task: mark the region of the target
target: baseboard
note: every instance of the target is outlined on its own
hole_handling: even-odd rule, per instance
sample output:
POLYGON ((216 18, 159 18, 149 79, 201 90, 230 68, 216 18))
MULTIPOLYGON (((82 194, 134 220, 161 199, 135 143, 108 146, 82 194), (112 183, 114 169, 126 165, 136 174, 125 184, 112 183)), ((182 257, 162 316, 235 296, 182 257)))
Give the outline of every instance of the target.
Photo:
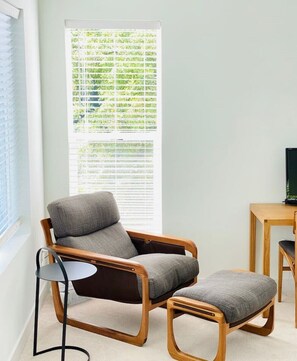
MULTIPOLYGON (((35 309, 34 304, 31 312, 26 323, 25 324, 23 330, 20 335, 15 347, 14 348, 8 360, 11 361, 20 361, 21 357, 21 355, 28 340, 28 339, 32 333, 34 321, 34 313, 35 309)), ((49 293, 49 283, 47 282, 41 287, 40 296, 40 305, 41 307, 46 298, 49 293)), ((33 344, 32 346, 32 351, 33 349, 33 344)))

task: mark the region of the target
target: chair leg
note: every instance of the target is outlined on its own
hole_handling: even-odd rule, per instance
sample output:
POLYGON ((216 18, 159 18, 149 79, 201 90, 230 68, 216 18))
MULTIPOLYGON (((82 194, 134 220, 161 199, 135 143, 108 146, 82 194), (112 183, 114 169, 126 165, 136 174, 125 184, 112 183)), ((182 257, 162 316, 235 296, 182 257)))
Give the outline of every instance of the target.
MULTIPOLYGON (((125 342, 138 346, 142 346, 146 342, 148 333, 149 319, 149 311, 150 309, 148 301, 143 301, 142 306, 142 313, 140 327, 137 334, 135 335, 128 334, 120 331, 87 323, 68 317, 67 318, 67 324, 71 326, 75 327, 104 336, 108 337, 125 342)), ((59 288, 57 282, 52 282, 52 290, 54 306, 57 318, 59 322, 63 323, 64 308, 61 300, 59 288)))
POLYGON ((282 253, 280 249, 279 248, 279 252, 278 273, 278 302, 281 302, 282 300, 282 289, 283 271, 283 258, 284 258, 282 253))

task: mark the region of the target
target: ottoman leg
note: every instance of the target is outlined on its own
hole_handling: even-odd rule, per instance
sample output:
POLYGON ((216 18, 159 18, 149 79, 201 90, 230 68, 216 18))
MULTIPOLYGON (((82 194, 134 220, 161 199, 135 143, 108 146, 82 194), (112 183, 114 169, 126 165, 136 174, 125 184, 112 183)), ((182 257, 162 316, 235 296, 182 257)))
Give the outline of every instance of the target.
POLYGON ((172 297, 167 302, 167 320, 168 328, 167 341, 168 351, 172 358, 181 361, 207 361, 207 360, 193 356, 182 351, 178 348, 175 338, 173 324, 174 315, 176 311, 183 312, 198 317, 218 323, 219 331, 219 336, 217 353, 214 361, 225 361, 226 357, 226 338, 228 334, 238 329, 258 334, 258 335, 267 336, 273 331, 274 323, 274 299, 272 299, 270 303, 260 310, 246 319, 236 324, 232 324, 226 323, 224 315, 218 308, 213 305, 183 297, 172 297), (268 312, 268 318, 264 326, 259 326, 249 323, 254 318, 262 314, 264 311, 268 312))
POLYGON ((262 326, 258 326, 253 324, 247 323, 240 327, 241 330, 257 334, 263 336, 267 336, 273 331, 274 325, 274 299, 264 308, 266 309, 268 313, 268 317, 266 323, 262 326))
POLYGON ((174 314, 175 310, 180 311, 199 317, 217 322, 219 327, 219 336, 217 353, 213 361, 225 361, 226 355, 226 338, 228 331, 228 326, 225 321, 224 316, 220 310, 212 305, 197 301, 196 301, 181 297, 176 297, 168 300, 167 303, 167 322, 168 328, 167 341, 168 351, 172 358, 181 361, 207 361, 207 360, 193 356, 182 351, 178 347, 175 339, 173 326, 174 314))
POLYGON ((218 348, 216 356, 214 360, 215 361, 225 361, 226 355, 226 340, 227 332, 228 328, 226 323, 224 321, 223 323, 219 323, 219 337, 218 348))

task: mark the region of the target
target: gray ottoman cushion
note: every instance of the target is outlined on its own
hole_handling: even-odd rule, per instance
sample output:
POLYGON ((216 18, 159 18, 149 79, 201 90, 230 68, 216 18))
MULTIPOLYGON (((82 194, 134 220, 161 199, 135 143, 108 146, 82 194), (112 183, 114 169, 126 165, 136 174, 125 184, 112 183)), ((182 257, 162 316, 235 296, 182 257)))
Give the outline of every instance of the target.
POLYGON ((208 303, 217 307, 223 312, 227 323, 234 323, 244 319, 250 316, 261 309, 269 303, 276 294, 277 290, 276 282, 269 277, 250 272, 240 272, 226 270, 217 272, 203 280, 199 281, 199 283, 191 287, 184 288, 175 292, 173 296, 180 296, 208 303))
MULTIPOLYGON (((173 254, 153 253, 155 254, 149 254, 139 255, 130 259, 143 265, 148 272, 149 284, 149 291, 150 299, 154 299, 176 288, 182 284, 195 278, 198 274, 199 268, 197 259, 189 256, 173 254)), ((142 291, 141 282, 138 278, 138 285, 140 296, 142 291)))

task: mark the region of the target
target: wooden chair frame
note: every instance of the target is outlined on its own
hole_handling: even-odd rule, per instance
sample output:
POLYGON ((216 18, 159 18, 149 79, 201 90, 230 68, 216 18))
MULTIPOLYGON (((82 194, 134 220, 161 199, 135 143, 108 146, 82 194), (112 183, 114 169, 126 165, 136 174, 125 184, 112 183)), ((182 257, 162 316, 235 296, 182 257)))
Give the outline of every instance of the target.
POLYGON ((225 361, 226 355, 226 338, 228 334, 238 329, 239 329, 260 335, 265 336, 269 335, 273 330, 274 324, 274 299, 266 306, 250 317, 235 324, 230 324, 226 322, 224 315, 217 307, 203 302, 183 297, 172 297, 167 302, 167 319, 168 325, 167 344, 169 353, 174 359, 182 361, 207 361, 207 360, 191 355, 180 350, 177 345, 174 334, 173 324, 173 320, 175 316, 175 312, 182 312, 201 318, 218 323, 219 331, 219 338, 217 352, 214 361, 225 361), (268 318, 263 327, 248 323, 254 318, 261 314, 264 311, 268 311, 268 318))
MULTIPOLYGON (((46 245, 52 249, 60 256, 64 259, 67 258, 91 263, 98 266, 116 269, 135 274, 141 278, 142 286, 142 310, 140 326, 137 335, 132 335, 116 330, 91 324, 77 320, 73 318, 67 318, 67 324, 82 329, 108 337, 139 346, 142 346, 147 340, 149 321, 149 312, 155 308, 161 306, 166 306, 167 299, 157 303, 152 303, 149 297, 148 275, 146 269, 139 263, 128 259, 124 259, 73 248, 56 245, 53 241, 51 232, 52 226, 50 218, 42 219, 41 223, 45 237, 46 245)), ((191 253, 193 257, 197 258, 197 247, 193 241, 184 239, 131 231, 127 231, 130 237, 144 240, 147 243, 154 241, 161 243, 166 243, 172 245, 182 246, 187 251, 191 253)), ((53 300, 56 316, 59 322, 63 322, 63 314, 64 310, 60 295, 59 287, 57 282, 51 282, 53 300)), ((53 258, 49 255, 50 263, 54 262, 53 258)), ((198 280, 195 277, 193 284, 198 280)))
POLYGON ((289 254, 284 251, 282 247, 279 246, 279 250, 278 273, 278 302, 282 302, 282 290, 283 272, 286 271, 291 271, 293 276, 294 281, 294 285, 295 307, 295 328, 297 328, 297 269, 295 260, 297 253, 297 234, 296 230, 297 224, 297 212, 295 212, 294 215, 294 221, 293 232, 295 236, 295 258, 291 257, 289 254), (284 266, 284 257, 288 263, 288 265, 284 266))

